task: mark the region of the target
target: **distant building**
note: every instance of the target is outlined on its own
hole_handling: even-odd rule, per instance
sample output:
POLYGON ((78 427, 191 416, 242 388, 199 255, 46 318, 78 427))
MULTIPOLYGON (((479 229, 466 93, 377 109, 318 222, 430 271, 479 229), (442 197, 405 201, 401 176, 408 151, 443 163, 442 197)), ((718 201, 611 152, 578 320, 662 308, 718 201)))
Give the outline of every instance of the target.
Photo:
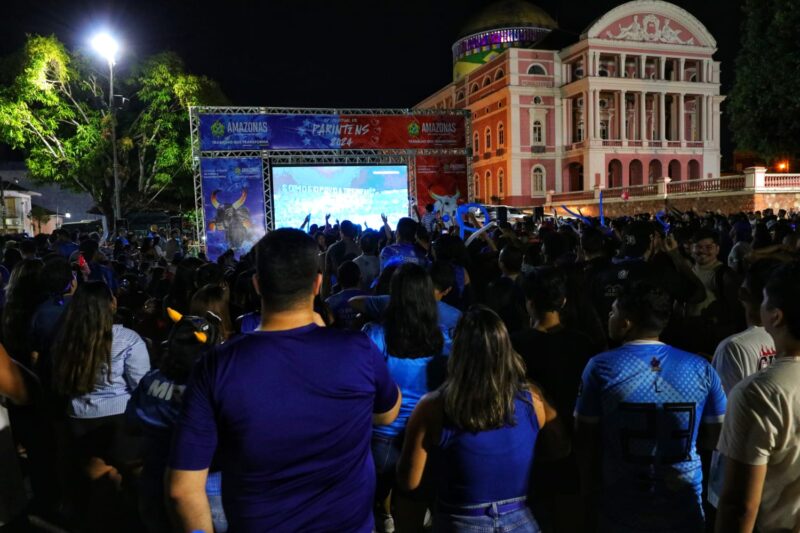
POLYGON ((676 5, 658 0, 637 0, 625 3, 600 16, 578 37, 564 33, 545 11, 523 0, 501 0, 481 12, 463 29, 461 38, 453 45, 453 82, 419 103, 417 107, 470 109, 472 113, 472 184, 474 196, 486 203, 520 206, 542 206, 561 195, 571 200, 594 200, 598 190, 611 189, 618 198, 624 189, 640 187, 645 196, 656 192, 656 184, 667 176, 673 183, 719 177, 720 165, 720 63, 713 59, 717 41, 693 15, 676 5))

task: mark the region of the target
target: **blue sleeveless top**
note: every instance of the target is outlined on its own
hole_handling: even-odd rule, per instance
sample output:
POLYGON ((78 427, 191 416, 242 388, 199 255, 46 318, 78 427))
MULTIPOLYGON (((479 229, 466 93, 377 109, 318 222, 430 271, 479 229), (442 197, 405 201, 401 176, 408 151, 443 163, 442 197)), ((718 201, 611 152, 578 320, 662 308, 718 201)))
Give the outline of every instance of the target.
POLYGON ((451 505, 469 505, 493 502, 526 496, 529 491, 529 484, 533 466, 535 445, 539 431, 539 425, 532 402, 531 394, 527 393, 524 398, 520 395, 514 402, 516 425, 474 433, 455 428, 445 417, 439 444, 436 450, 438 496, 439 500, 451 505))

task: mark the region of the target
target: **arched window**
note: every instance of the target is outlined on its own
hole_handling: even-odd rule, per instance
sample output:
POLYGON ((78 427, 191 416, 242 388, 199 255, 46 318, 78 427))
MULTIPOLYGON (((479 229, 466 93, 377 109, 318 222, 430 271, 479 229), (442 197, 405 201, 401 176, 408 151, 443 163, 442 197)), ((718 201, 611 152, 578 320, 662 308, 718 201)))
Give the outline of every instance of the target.
POLYGON ((487 170, 485 174, 484 196, 485 196, 484 200, 488 203, 490 201, 492 194, 492 186, 491 171, 487 170))
POLYGON ((470 91, 470 93, 474 93, 478 91, 479 89, 479 85, 476 83, 475 83, 471 86, 470 91))
POLYGON ((473 143, 473 153, 478 155, 479 151, 479 135, 476 131, 474 134, 473 143))
POLYGON ((537 120, 533 122, 532 135, 532 144, 536 145, 540 145, 544 143, 543 127, 541 121, 537 120))
POLYGON ((534 64, 529 67, 528 72, 527 70, 528 75, 547 75, 546 69, 540 64, 534 64))
POLYGON ((495 80, 499 80, 503 78, 505 75, 503 70, 502 69, 498 69, 495 75, 495 80))
POLYGON ((535 96, 533 100, 534 105, 541 105, 543 101, 541 97, 539 96, 535 96))
POLYGON ((542 193, 545 189, 545 169, 541 166, 535 166, 532 172, 532 184, 531 189, 532 193, 542 193))
POLYGON ((487 127, 485 131, 485 147, 486 151, 491 150, 492 144, 491 133, 491 129, 487 127))
POLYGON ((456 100, 459 101, 463 100, 465 95, 463 91, 460 91, 457 93, 456 100))
POLYGON ((498 170, 498 195, 501 197, 505 196, 504 195, 504 172, 502 169, 498 170))
POLYGON ((486 87, 491 84, 492 80, 491 77, 488 76, 484 78, 483 83, 483 87, 486 87))
POLYGON ((475 173, 473 178, 474 182, 473 184, 474 188, 474 193, 475 197, 480 198, 481 198, 481 193, 480 195, 481 190, 480 183, 479 174, 475 173))
POLYGON ((498 147, 502 147, 505 145, 504 126, 501 122, 498 126, 498 147))

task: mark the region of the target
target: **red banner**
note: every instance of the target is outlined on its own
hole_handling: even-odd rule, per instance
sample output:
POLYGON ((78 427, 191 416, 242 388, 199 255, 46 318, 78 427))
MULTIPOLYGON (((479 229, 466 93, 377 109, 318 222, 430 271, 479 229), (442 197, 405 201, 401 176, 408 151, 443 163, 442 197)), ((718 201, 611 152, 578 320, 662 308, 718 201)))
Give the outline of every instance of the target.
POLYGON ((417 155, 416 160, 417 205, 424 211, 426 204, 434 204, 436 211, 440 211, 454 222, 458 205, 468 202, 467 160, 465 156, 441 155, 417 155))
POLYGON ((451 149, 466 148, 466 129, 465 116, 459 115, 340 115, 339 132, 343 149, 451 149))

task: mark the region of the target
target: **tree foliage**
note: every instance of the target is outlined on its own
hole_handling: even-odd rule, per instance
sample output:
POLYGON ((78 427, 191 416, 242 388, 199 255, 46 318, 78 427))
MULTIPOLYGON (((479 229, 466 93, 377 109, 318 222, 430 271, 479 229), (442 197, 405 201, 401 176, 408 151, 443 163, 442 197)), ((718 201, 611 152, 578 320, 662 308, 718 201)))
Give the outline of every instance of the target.
POLYGON ((159 199, 181 197, 181 189, 191 194, 191 176, 188 107, 192 105, 220 105, 226 101, 216 84, 208 78, 187 73, 184 64, 174 53, 162 53, 133 64, 115 67, 115 96, 115 114, 108 113, 108 75, 105 63, 70 51, 53 36, 29 36, 23 49, 0 62, 0 141, 24 151, 29 172, 33 178, 42 182, 55 182, 70 189, 90 193, 105 214, 112 215, 114 187, 111 140, 112 120, 116 120, 117 151, 124 212, 145 207, 159 199))
POLYGON ((797 88, 800 84, 800 41, 797 36, 800 25, 800 3, 795 0, 745 0, 743 8, 744 14, 741 36, 742 46, 736 61, 735 83, 731 93, 729 109, 734 138, 739 149, 751 150, 769 160, 783 156, 795 156, 800 154, 800 92, 797 88))

